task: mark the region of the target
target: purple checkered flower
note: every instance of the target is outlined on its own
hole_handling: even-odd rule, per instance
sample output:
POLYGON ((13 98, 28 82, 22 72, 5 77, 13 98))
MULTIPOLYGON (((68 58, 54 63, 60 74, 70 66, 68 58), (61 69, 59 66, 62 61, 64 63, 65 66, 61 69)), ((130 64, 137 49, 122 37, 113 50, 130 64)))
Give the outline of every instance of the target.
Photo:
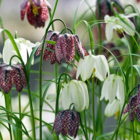
POLYGON ((27 12, 27 18, 30 24, 34 26, 35 28, 40 27, 44 27, 45 25, 45 21, 48 19, 49 15, 48 8, 51 9, 51 7, 49 3, 47 2, 49 1, 43 0, 24 0, 22 4, 21 5, 20 9, 21 19, 24 20, 25 15, 27 12))
POLYGON ((22 65, 20 64, 15 64, 10 66, 10 65, 3 63, 1 64, 0 65, 0 90, 1 88, 4 92, 5 93, 9 93, 11 89, 13 84, 17 85, 16 86, 17 91, 20 92, 21 92, 24 86, 26 86, 26 80, 22 65))
MULTIPOLYGON (((77 49, 80 56, 80 57, 84 58, 84 56, 89 55, 85 48, 83 46, 77 35, 65 34, 61 34, 58 32, 49 30, 47 34, 46 41, 51 40, 56 42, 56 44, 55 45, 47 43, 45 43, 45 49, 43 55, 43 60, 47 60, 50 59, 50 63, 53 64, 56 62, 59 64, 61 64, 62 59, 64 58, 64 59, 67 63, 71 63, 69 62, 73 61, 75 54, 75 45, 77 49), (54 51, 51 51, 52 50, 54 51)), ((36 55, 39 55, 41 53, 42 47, 41 45, 37 50, 36 55)), ((43 40, 42 41, 43 43, 43 40)))
POLYGON ((74 137, 74 139, 77 135, 78 129, 79 127, 80 117, 79 113, 71 110, 66 110, 58 112, 57 116, 56 117, 52 131, 53 134, 54 129, 57 136, 58 135, 61 133, 64 137, 65 136, 68 134, 72 137, 74 137))
POLYGON ((140 105, 139 107, 140 103, 140 86, 139 84, 138 89, 137 95, 134 95, 130 97, 129 102, 126 107, 123 111, 123 114, 127 113, 131 113, 129 115, 129 117, 132 123, 133 121, 134 123, 134 114, 136 114, 138 120, 140 123, 140 105))

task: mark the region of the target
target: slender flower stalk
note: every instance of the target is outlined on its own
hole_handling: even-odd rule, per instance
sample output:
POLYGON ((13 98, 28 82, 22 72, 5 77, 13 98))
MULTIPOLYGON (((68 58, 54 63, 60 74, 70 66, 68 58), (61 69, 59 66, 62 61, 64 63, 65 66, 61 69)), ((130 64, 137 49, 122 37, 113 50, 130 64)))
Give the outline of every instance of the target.
POLYGON ((42 73, 43 59, 43 53, 45 41, 47 34, 49 28, 53 19, 56 9, 58 1, 59 0, 56 0, 53 12, 51 17, 50 20, 49 24, 45 32, 44 39, 42 45, 41 55, 40 60, 40 65, 39 72, 40 70, 39 77, 39 97, 40 95, 39 104, 39 111, 40 125, 40 140, 42 140, 42 73))

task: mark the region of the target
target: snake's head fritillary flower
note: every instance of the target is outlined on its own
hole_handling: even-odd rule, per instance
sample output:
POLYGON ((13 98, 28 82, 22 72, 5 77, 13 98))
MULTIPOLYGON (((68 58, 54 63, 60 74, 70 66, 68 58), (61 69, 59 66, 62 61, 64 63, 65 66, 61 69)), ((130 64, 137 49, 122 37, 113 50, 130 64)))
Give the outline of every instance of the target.
POLYGON ((121 110, 123 106, 123 103, 119 100, 115 99, 112 103, 108 103, 105 109, 105 116, 110 117, 114 115, 117 117, 115 118, 119 118, 121 110))
POLYGON ((138 86, 138 90, 137 95, 134 95, 130 97, 129 102, 126 107, 123 111, 123 114, 128 113, 130 113, 129 116, 131 122, 134 122, 134 114, 136 114, 138 120, 140 123, 140 105, 139 107, 140 103, 140 86, 138 86))
MULTIPOLYGON (((23 39, 25 38, 18 38, 13 40, 15 41, 15 42, 17 46, 23 60, 26 65, 27 61, 27 52, 30 57, 31 51, 32 53, 32 48, 33 48, 37 45, 32 43, 28 40, 23 39)), ((9 63, 12 56, 17 55, 17 54, 10 39, 7 39, 4 44, 3 52, 2 56, 3 54, 3 59, 4 63, 9 63)), ((11 62, 13 63, 11 64, 14 64, 21 63, 19 59, 15 57, 14 57, 11 62)))
POLYGON ((72 80, 71 81, 64 85, 64 87, 61 93, 62 99, 62 107, 65 109, 69 109, 69 106, 73 103, 76 110, 79 112, 83 111, 84 109, 88 109, 89 103, 89 99, 88 90, 86 85, 85 82, 82 81, 72 80))
POLYGON ((51 8, 51 7, 49 3, 45 0, 24 0, 24 1, 21 5, 20 9, 21 19, 24 20, 25 14, 27 11, 27 18, 30 24, 34 26, 35 28, 39 27, 43 27, 45 26, 45 22, 48 18, 49 15, 48 8, 52 9, 51 8))
POLYGON ((76 78, 77 80, 80 74, 83 81, 85 81, 91 77, 91 76, 95 76, 96 77, 101 81, 105 80, 105 79, 108 73, 108 76, 110 72, 109 71, 109 67, 106 59, 104 55, 99 55, 95 56, 91 54, 87 56, 83 59, 80 59, 77 70, 76 78))
POLYGON ((122 18, 121 19, 118 17, 106 15, 104 18, 105 22, 106 22, 106 26, 105 30, 106 38, 108 41, 111 41, 113 37, 113 30, 115 30, 119 32, 119 33, 123 33, 124 32, 129 35, 132 36, 134 36, 135 32, 135 27, 134 23, 128 18, 130 18, 138 15, 136 13, 132 13, 128 15, 119 14, 121 15, 118 15, 122 18), (125 21, 124 23, 122 20, 122 19, 125 21))
POLYGON ((23 68, 21 64, 14 64, 10 66, 10 65, 3 63, 4 64, 0 64, 0 87, 5 93, 9 93, 12 87, 12 84, 15 84, 16 86, 17 91, 20 92, 21 92, 24 86, 26 86, 26 80, 23 68))
MULTIPOLYGON (((51 65, 52 63, 53 65, 56 61, 60 65, 63 58, 67 63, 71 63, 69 62, 73 61, 75 54, 75 45, 77 49, 80 56, 80 57, 84 58, 84 56, 88 55, 88 53, 84 47, 83 46, 77 35, 65 34, 59 34, 59 32, 53 31, 48 31, 47 35, 46 40, 47 41, 51 40, 56 42, 56 44, 55 45, 47 43, 45 43, 45 49, 43 55, 43 60, 48 60, 50 58, 51 65)), ((39 55, 41 53, 42 47, 41 45, 37 50, 36 55, 39 55)))
POLYGON ((124 85, 123 81, 121 77, 115 74, 111 74, 110 76, 106 78, 103 84, 102 90, 101 92, 101 96, 100 100, 103 100, 101 99, 105 98, 105 100, 109 100, 109 103, 112 103, 115 99, 116 95, 117 97, 117 99, 121 101, 123 105, 125 96, 124 89, 124 85))
POLYGON ((58 112, 58 113, 55 120, 53 127, 52 132, 55 130, 56 135, 59 135, 60 133, 64 136, 66 136, 68 134, 72 137, 74 137, 74 139, 77 135, 78 129, 79 127, 80 117, 79 113, 71 110, 66 110, 62 111, 58 112))

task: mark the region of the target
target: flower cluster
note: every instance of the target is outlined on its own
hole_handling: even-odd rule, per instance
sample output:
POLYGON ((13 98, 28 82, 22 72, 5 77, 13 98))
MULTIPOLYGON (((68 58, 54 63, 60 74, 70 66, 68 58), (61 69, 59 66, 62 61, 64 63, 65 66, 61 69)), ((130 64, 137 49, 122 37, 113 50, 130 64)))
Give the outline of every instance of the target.
POLYGON ((45 0, 23 0, 25 1, 21 4, 20 11, 21 15, 21 19, 24 20, 25 14, 27 11, 27 18, 30 24, 34 26, 35 28, 39 27, 43 27, 45 26, 45 22, 48 18, 49 15, 48 8, 51 9, 51 7, 49 3, 45 0))
POLYGON ((12 84, 15 84, 16 86, 17 91, 20 92, 21 92, 24 86, 26 86, 26 80, 22 65, 20 64, 15 64, 10 66, 10 65, 4 63, 0 65, 0 87, 5 93, 9 93, 12 87, 12 84))
MULTIPOLYGON (((64 58, 64 60, 68 63, 69 63, 74 59, 75 53, 75 45, 79 53, 80 57, 84 58, 84 56, 88 55, 88 53, 84 47, 83 46, 77 35, 65 34, 61 34, 58 32, 49 30, 47 34, 46 41, 51 40, 56 42, 56 44, 55 45, 47 43, 45 43, 45 49, 43 55, 43 60, 48 60, 50 58, 51 65, 52 63, 53 65, 56 61, 59 64, 61 64, 62 59, 64 58)), ((41 53, 42 47, 41 45, 37 50, 36 55, 39 55, 41 53)), ((43 43, 43 40, 42 41, 43 43)))

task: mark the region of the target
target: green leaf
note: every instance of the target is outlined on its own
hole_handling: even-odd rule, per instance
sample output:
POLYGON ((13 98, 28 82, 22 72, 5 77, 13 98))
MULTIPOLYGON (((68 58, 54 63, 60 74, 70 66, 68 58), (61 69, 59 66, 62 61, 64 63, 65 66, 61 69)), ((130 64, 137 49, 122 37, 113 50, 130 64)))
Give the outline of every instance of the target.
POLYGON ((140 66, 136 65, 131 66, 135 68, 135 69, 138 73, 140 76, 140 66))
POLYGON ((49 41, 45 41, 46 43, 54 45, 56 44, 56 42, 51 40, 47 40, 49 41))

